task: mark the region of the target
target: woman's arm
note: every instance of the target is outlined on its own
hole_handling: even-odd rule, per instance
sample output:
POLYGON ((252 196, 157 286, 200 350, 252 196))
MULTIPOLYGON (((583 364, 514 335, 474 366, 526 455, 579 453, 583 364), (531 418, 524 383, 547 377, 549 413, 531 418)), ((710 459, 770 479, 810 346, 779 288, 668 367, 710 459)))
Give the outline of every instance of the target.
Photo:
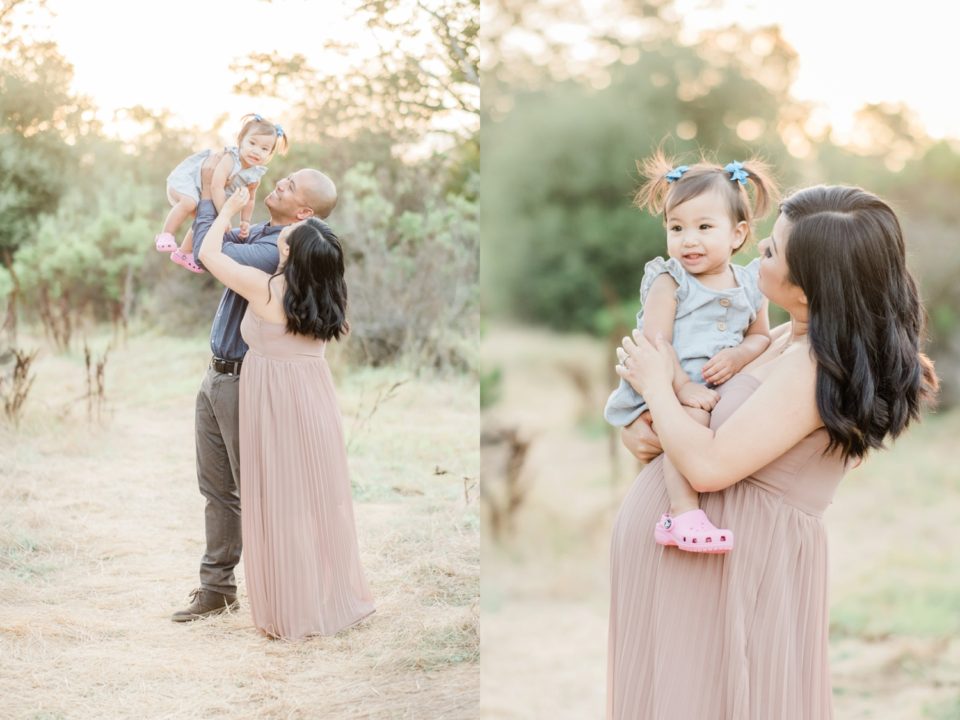
POLYGON ((247 187, 249 194, 249 200, 243 207, 241 213, 241 222, 249 223, 255 208, 256 197, 256 193, 259 186, 259 181, 248 184, 247 187))
POLYGON ((269 299, 268 288, 269 274, 259 269, 238 263, 223 252, 223 236, 229 228, 231 218, 248 201, 248 192, 246 188, 241 188, 226 200, 219 214, 207 233, 199 253, 199 258, 207 270, 226 286, 245 298, 258 309, 264 307, 269 299))
POLYGON ((736 483, 783 454, 810 433, 822 426, 815 400, 816 365, 809 353, 792 352, 779 359, 775 368, 747 400, 715 431, 696 423, 682 408, 672 390, 669 350, 660 340, 657 349, 638 333, 634 333, 634 339, 625 338, 623 346, 628 355, 627 367, 619 366, 616 371, 644 396, 653 417, 661 444, 675 466, 698 492, 715 492, 736 483))
POLYGON ((250 194, 250 199, 243 207, 241 213, 240 228, 239 226, 238 236, 241 240, 245 240, 249 237, 250 227, 250 220, 252 216, 255 204, 255 195, 259 182, 247 184, 247 188, 250 194))

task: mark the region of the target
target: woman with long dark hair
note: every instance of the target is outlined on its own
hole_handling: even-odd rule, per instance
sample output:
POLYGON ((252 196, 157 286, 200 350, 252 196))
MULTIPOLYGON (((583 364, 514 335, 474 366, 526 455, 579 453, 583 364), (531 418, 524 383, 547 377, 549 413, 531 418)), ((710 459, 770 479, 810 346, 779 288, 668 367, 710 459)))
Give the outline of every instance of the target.
POLYGON ((903 236, 896 215, 881 199, 858 188, 815 186, 786 198, 770 237, 761 242, 760 290, 789 313, 791 321, 773 331, 770 348, 721 386, 709 429, 691 420, 672 392, 673 362, 669 343, 653 345, 640 335, 624 339, 617 370, 647 401, 659 441, 641 421, 625 431, 624 442, 641 459, 650 460, 658 445, 701 495, 702 508, 724 527, 738 527, 740 545, 728 555, 698 556, 655 545, 648 528, 669 505, 661 483, 662 455, 645 466, 623 502, 614 530, 611 553, 612 588, 608 677, 608 718, 646 720, 686 717, 702 720, 820 720, 832 717, 828 651, 827 548, 822 516, 847 468, 904 431, 938 390, 932 365, 921 352, 924 316, 916 285, 907 268, 903 236))
POLYGON ((228 198, 202 244, 200 259, 209 272, 250 302, 240 328, 249 349, 244 357, 240 381, 240 488, 245 578, 255 627, 271 636, 294 640, 312 634, 331 635, 356 623, 375 610, 359 557, 347 461, 340 416, 330 371, 324 357, 325 343, 348 332, 343 252, 338 237, 325 222, 314 217, 289 225, 278 234, 279 268, 274 275, 237 263, 222 252, 222 241, 230 219, 247 200, 245 188, 228 198))

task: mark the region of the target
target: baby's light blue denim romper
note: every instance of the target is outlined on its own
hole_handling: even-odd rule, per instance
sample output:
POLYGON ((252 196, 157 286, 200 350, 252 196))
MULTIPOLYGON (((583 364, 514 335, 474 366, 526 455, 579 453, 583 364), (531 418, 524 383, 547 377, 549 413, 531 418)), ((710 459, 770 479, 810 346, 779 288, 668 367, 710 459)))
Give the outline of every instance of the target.
MULTIPOLYGON (((211 154, 212 150, 204 150, 188 157, 175 167, 167 179, 167 186, 199 202, 201 190, 201 169, 204 162, 211 154)), ((234 146, 224 148, 224 153, 232 155, 234 162, 226 187, 226 198, 239 188, 259 181, 267 171, 267 167, 258 165, 247 168, 243 168, 240 160, 238 148, 234 146)))
MULTIPOLYGON (((676 294, 677 306, 673 332, 673 344, 682 368, 694 382, 705 384, 701 370, 708 360, 721 350, 739 345, 742 341, 746 330, 756 318, 764 300, 758 286, 759 258, 744 266, 730 263, 739 287, 723 290, 715 290, 706 287, 685 271, 679 261, 657 257, 646 264, 640 290, 641 306, 645 303, 649 291, 656 277, 668 272, 678 284, 676 294)), ((613 426, 627 426, 646 410, 644 399, 622 378, 619 384, 609 397, 604 410, 604 418, 613 426)), ((643 330, 643 309, 637 315, 637 329, 643 330)))

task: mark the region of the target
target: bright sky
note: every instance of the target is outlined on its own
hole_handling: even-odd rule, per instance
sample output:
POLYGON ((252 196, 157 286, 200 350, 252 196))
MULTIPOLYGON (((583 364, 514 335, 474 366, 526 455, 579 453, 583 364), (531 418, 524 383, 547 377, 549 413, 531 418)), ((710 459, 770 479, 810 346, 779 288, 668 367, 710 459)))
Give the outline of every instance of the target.
MULTIPOLYGON (((119 2, 115 0, 48 0, 48 7, 57 14, 46 30, 75 68, 74 90, 92 97, 106 123, 114 110, 139 104, 152 109, 168 108, 185 124, 207 129, 225 111, 233 120, 255 110, 284 122, 284 108, 265 100, 254 101, 232 95, 234 76, 228 69, 231 62, 254 52, 302 53, 316 66, 335 69, 344 59, 322 49, 327 40, 357 43, 365 53, 374 48, 372 35, 359 18, 349 16, 349 3, 332 0, 161 0, 157 2, 119 2)), ((792 93, 799 99, 817 102, 842 141, 850 129, 854 112, 866 102, 904 101, 917 112, 931 136, 960 139, 960 100, 944 79, 960 64, 960 10, 941 0, 912 0, 907 4, 883 4, 868 0, 675 0, 682 19, 693 32, 734 22, 748 27, 776 23, 799 54, 799 71, 792 93)))
MULTIPOLYGON (((228 0, 160 0, 156 2, 124 2, 116 0, 48 0, 48 7, 56 16, 41 25, 41 32, 55 41, 75 70, 74 90, 90 97, 101 110, 100 119, 108 124, 114 110, 136 105, 172 111, 182 124, 207 129, 224 112, 237 121, 248 112, 257 112, 283 123, 285 109, 274 102, 238 97, 231 92, 237 76, 228 69, 231 63, 252 53, 280 51, 284 56, 301 53, 316 67, 335 70, 346 61, 338 54, 323 51, 327 40, 359 44, 363 53, 371 49, 373 36, 361 19, 348 16, 349 4, 335 0, 228 0)), ((228 124, 226 141, 236 130, 228 124)))
POLYGON ((854 112, 865 103, 894 102, 903 101, 917 113, 930 136, 960 139, 960 102, 949 78, 960 65, 960 7, 944 0, 911 0, 906 3, 881 3, 874 0, 721 0, 677 0, 676 5, 685 24, 695 31, 737 23, 745 28, 778 23, 785 38, 799 54, 798 76, 791 92, 797 99, 817 102, 842 140, 850 130, 854 112))

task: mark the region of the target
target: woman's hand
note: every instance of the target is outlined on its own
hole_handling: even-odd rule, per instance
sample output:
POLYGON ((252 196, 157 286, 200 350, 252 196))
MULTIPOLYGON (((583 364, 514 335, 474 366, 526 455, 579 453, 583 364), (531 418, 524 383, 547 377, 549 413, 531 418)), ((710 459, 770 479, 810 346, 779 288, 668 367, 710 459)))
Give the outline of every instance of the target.
POLYGON ((656 348, 646 339, 640 331, 635 329, 632 333, 632 337, 624 337, 621 348, 616 349, 620 364, 615 367, 617 374, 631 385, 638 394, 646 396, 653 390, 667 388, 672 392, 675 364, 672 347, 658 335, 656 348))
POLYGON ((241 221, 237 235, 241 239, 245 239, 249 236, 250 228, 250 223, 247 221, 241 221))
POLYGON ((640 461, 646 463, 661 454, 663 450, 659 438, 652 428, 652 421, 649 412, 645 412, 632 423, 621 430, 621 440, 624 446, 640 461))
POLYGON ((240 187, 225 201, 221 209, 220 213, 230 217, 238 213, 249 200, 249 192, 246 187, 240 187))

